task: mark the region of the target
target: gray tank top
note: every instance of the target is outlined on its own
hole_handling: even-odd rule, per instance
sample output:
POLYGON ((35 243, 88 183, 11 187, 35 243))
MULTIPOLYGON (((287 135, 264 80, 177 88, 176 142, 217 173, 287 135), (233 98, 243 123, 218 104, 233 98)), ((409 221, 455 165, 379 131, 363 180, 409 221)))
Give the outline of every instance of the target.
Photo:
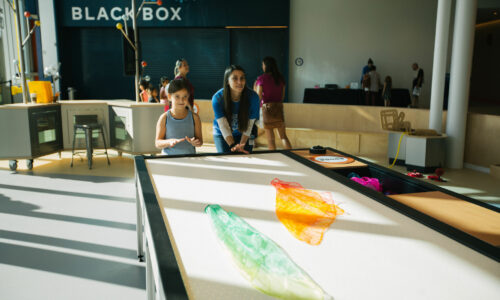
MULTIPOLYGON (((170 109, 168 110, 166 120, 166 134, 165 139, 174 139, 183 138, 187 136, 190 137, 194 137, 194 122, 192 112, 189 110, 187 116, 183 119, 176 119, 172 117, 170 109)), ((179 143, 172 148, 165 148, 162 150, 162 154, 172 155, 189 154, 195 154, 196 152, 195 147, 186 141, 181 141, 183 142, 179 143)))

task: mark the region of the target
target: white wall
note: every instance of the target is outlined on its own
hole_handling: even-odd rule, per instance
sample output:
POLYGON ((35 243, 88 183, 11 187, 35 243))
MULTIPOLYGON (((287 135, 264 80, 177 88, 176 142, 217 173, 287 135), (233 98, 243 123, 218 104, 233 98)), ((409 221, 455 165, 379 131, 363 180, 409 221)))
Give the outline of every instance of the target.
MULTIPOLYGON (((55 7, 54 0, 39 0, 39 14, 41 25, 40 27, 42 44, 42 54, 43 68, 52 66, 57 67, 59 63, 58 52, 57 35, 57 31, 55 19, 55 7)), ((60 82, 58 79, 55 83, 55 87, 58 92, 60 89, 60 82)))
POLYGON ((362 68, 371 56, 383 80, 387 74, 393 78, 393 88, 410 88, 414 74, 410 67, 413 62, 418 62, 425 73, 424 84, 421 97, 421 106, 429 107, 436 17, 437 0, 291 0, 290 9, 290 37, 289 102, 302 102, 304 90, 317 84, 334 83, 343 87, 351 82, 360 80, 362 68), (303 58, 304 64, 299 67, 294 64, 297 57, 303 58))

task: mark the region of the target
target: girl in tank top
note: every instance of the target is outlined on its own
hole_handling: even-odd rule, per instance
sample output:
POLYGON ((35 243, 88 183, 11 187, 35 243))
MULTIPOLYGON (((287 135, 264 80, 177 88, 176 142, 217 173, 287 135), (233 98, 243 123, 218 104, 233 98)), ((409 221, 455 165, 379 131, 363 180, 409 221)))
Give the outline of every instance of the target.
POLYGON ((184 78, 180 78, 171 81, 168 86, 168 99, 172 102, 172 107, 166 112, 161 115, 157 123, 155 144, 157 148, 162 149, 162 154, 173 155, 196 154, 195 147, 200 147, 203 143, 200 117, 197 114, 186 108, 189 98, 189 88, 184 78))

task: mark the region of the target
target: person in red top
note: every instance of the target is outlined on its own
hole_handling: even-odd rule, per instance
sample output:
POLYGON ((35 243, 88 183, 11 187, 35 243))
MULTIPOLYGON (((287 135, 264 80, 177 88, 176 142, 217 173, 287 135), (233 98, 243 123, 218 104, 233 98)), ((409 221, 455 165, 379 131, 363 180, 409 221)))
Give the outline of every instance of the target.
POLYGON ((282 74, 279 72, 276 61, 273 57, 265 57, 262 62, 262 67, 264 74, 258 77, 255 85, 255 89, 261 101, 263 122, 269 149, 274 150, 276 149, 274 132, 274 128, 277 128, 279 136, 285 149, 291 149, 291 145, 286 133, 286 129, 284 121, 283 101, 285 96, 285 83, 282 74))
POLYGON ((167 104, 168 104, 168 99, 166 87, 169 82, 169 80, 166 76, 162 76, 160 80, 160 93, 159 95, 160 99, 160 103, 167 104))
POLYGON ((177 59, 176 64, 174 70, 175 78, 173 79, 178 79, 182 78, 186 81, 187 85, 189 88, 189 107, 194 113, 198 113, 197 108, 194 103, 194 88, 193 86, 187 78, 187 74, 189 73, 190 69, 189 70, 189 65, 186 59, 182 58, 178 60, 177 59))
POLYGON ((149 87, 149 82, 145 80, 141 80, 139 85, 140 93, 140 98, 142 102, 148 102, 149 97, 147 91, 148 85, 149 87))

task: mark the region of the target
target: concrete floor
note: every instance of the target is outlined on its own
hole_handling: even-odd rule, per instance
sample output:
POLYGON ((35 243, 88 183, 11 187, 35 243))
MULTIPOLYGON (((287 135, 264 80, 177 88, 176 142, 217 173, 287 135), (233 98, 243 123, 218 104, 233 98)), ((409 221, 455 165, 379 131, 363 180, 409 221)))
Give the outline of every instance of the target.
POLYGON ((144 264, 138 262, 136 252, 135 211, 135 187, 132 179, 125 178, 60 174, 56 173, 34 174, 21 173, 13 174, 9 171, 0 170, 0 299, 145 299, 145 271, 144 264))
MULTIPOLYGON (((8 169, 8 161, 0 161, 0 299, 145 299, 145 273, 144 264, 137 261, 136 254, 134 169, 132 155, 119 156, 111 150, 111 167, 106 164, 105 157, 101 156, 95 158, 92 171, 88 169, 86 160, 76 160, 73 168, 69 168, 71 152, 62 152, 62 159, 56 154, 35 159, 33 171, 27 171, 24 161, 20 161, 17 174, 8 169)), ((444 178, 447 182, 439 183, 430 181, 456 192, 500 207, 500 181, 484 173, 464 169, 460 170, 445 170, 444 178)), ((363 157, 369 160, 387 166, 387 158, 363 157)), ((197 152, 215 152, 213 145, 206 145, 197 152)), ((396 166, 395 170, 406 174, 405 168, 396 166)))

